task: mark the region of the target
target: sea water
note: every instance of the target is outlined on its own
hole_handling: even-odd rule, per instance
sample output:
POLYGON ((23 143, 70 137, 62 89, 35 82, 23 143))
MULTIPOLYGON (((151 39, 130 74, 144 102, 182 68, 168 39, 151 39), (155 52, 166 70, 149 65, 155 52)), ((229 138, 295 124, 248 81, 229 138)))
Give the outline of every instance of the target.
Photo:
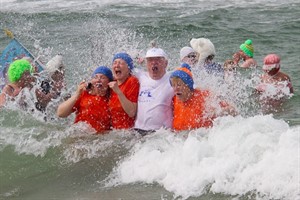
MULTIPOLYGON (((64 119, 59 119, 54 115, 60 100, 52 102, 47 110, 46 120, 44 115, 36 111, 19 109, 15 103, 11 103, 5 108, 0 110, 0 199, 182 199, 300 199, 300 58, 299 54, 300 50, 300 3, 296 0, 225 1, 161 0, 148 1, 144 0, 81 1, 77 0, 69 1, 58 0, 30 1, 0 0, 0 29, 7 28, 14 33, 16 38, 36 56, 45 62, 58 53, 63 54, 66 71, 67 93, 73 93, 81 80, 89 78, 92 71, 99 65, 111 65, 113 53, 125 50, 133 56, 143 56, 149 47, 149 42, 154 39, 169 55, 169 71, 180 65, 179 52, 182 47, 189 45, 190 38, 207 37, 215 44, 217 54, 214 59, 221 64, 232 55, 246 39, 252 39, 255 51, 254 56, 259 65, 257 70, 238 70, 238 75, 231 85, 219 84, 219 80, 200 75, 195 81, 199 87, 211 89, 236 105, 240 115, 235 117, 229 116, 215 119, 213 128, 188 131, 177 133, 162 129, 154 133, 143 137, 130 131, 114 131, 105 135, 93 135, 94 131, 84 123, 73 124, 74 116, 64 119), (264 112, 253 97, 252 91, 255 85, 257 76, 261 71, 263 57, 271 52, 281 55, 281 70, 291 76, 295 94, 286 101, 278 109, 264 112)), ((3 50, 10 40, 4 33, 0 35, 0 50, 3 50)))

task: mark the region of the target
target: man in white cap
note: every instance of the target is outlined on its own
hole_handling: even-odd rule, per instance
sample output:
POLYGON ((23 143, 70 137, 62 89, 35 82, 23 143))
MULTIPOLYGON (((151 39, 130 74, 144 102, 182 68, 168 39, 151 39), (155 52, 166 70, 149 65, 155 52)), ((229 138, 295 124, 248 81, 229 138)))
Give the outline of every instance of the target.
POLYGON ((140 82, 140 87, 138 101, 138 107, 136 119, 135 124, 135 130, 136 130, 143 135, 149 132, 157 130, 161 128, 171 128, 172 126, 173 111, 172 110, 172 99, 174 95, 174 92, 170 84, 169 79, 170 75, 167 71, 168 61, 166 53, 160 48, 153 47, 147 51, 146 56, 146 60, 147 72, 141 71, 137 72, 136 75, 140 82))

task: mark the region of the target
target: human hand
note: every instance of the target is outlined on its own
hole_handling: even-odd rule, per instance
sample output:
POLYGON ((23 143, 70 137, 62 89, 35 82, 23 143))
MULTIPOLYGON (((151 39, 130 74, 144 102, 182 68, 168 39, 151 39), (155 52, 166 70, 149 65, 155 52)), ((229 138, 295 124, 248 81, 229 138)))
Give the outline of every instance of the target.
POLYGON ((137 56, 136 61, 139 65, 142 65, 144 62, 145 61, 143 57, 138 57, 137 56))
POLYGON ((76 94, 79 95, 84 91, 85 91, 88 84, 84 79, 83 81, 81 81, 79 85, 77 87, 76 94))
POLYGON ((119 87, 117 81, 111 81, 113 82, 109 82, 108 85, 115 93, 120 94, 118 93, 122 92, 119 87))
POLYGON ((241 58, 240 52, 235 52, 237 53, 233 54, 233 62, 236 66, 238 64, 241 58))

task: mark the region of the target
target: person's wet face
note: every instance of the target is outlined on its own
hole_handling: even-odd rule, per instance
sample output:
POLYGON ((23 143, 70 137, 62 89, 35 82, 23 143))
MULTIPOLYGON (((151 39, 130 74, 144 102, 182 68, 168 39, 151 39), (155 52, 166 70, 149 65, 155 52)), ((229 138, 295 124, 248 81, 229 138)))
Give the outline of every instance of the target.
POLYGON ((34 82, 35 84, 36 78, 29 72, 31 71, 25 71, 22 75, 19 81, 18 82, 19 86, 25 88, 23 87, 27 87, 29 88, 33 87, 34 82))
POLYGON ((170 79, 171 85, 173 89, 175 94, 179 100, 184 102, 190 99, 192 92, 188 86, 188 85, 183 82, 179 77, 174 77, 170 79))
POLYGON ((127 62, 120 58, 113 60, 112 69, 113 75, 115 79, 115 80, 123 82, 124 81, 129 77, 130 73, 130 69, 128 67, 127 62))
POLYGON ((194 65, 198 62, 197 58, 197 54, 195 53, 191 53, 187 55, 186 58, 186 63, 190 65, 194 65))
POLYGON ((64 78, 64 70, 56 70, 51 76, 52 80, 55 81, 62 81, 64 78))
POLYGON ((149 75, 152 79, 157 80, 161 79, 164 75, 166 72, 166 70, 168 63, 167 59, 163 57, 149 57, 151 58, 146 58, 146 62, 149 75))
POLYGON ((89 86, 88 90, 92 90, 93 91, 96 93, 100 93, 106 91, 107 91, 108 87, 108 84, 110 81, 108 77, 106 75, 99 73, 100 74, 95 74, 93 78, 91 80, 88 85, 89 86))
POLYGON ((280 64, 273 64, 269 65, 263 65, 262 69, 263 69, 264 72, 270 76, 273 76, 279 72, 280 68, 280 64))
POLYGON ((272 68, 270 69, 265 70, 263 71, 269 75, 269 76, 273 76, 277 74, 279 72, 279 68, 272 68))

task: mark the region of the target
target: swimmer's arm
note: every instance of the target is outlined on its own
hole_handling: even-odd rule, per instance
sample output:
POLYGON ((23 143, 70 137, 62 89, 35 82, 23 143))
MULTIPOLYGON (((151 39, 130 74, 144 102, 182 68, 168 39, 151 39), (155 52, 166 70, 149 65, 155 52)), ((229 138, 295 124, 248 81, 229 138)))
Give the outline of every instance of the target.
POLYGON ((11 96, 13 95, 12 87, 8 85, 5 85, 0 95, 0 108, 4 106, 6 102, 6 95, 11 96))
POLYGON ((0 95, 0 108, 4 106, 6 102, 6 94, 2 92, 0 95))
POLYGON ((290 77, 288 77, 288 85, 287 85, 290 89, 290 93, 293 94, 294 92, 292 84, 290 77))
POLYGON ((294 93, 293 86, 291 86, 290 89, 290 93, 293 94, 294 93))
POLYGON ((247 60, 240 66, 243 68, 245 68, 256 67, 257 65, 256 61, 252 58, 247 60))
POLYGON ((45 107, 47 106, 47 105, 56 95, 54 96, 53 92, 51 93, 46 94, 42 91, 38 89, 35 92, 37 99, 38 102, 45 107))
POLYGON ((86 84, 83 80, 79 85, 77 89, 77 90, 74 95, 73 95, 67 100, 59 105, 57 109, 57 116, 62 118, 66 118, 67 117, 72 113, 73 113, 73 107, 83 91, 84 91, 86 87, 86 84))
POLYGON ((79 97, 79 96, 76 91, 76 93, 73 95, 67 100, 59 105, 57 109, 57 116, 62 118, 66 118, 67 117, 72 113, 73 113, 73 107, 78 99, 79 97))
POLYGON ((120 102, 122 106, 122 107, 126 113, 127 113, 129 117, 134 117, 136 115, 137 111, 137 103, 135 103, 129 100, 120 89, 116 81, 113 81, 109 83, 109 87, 117 94, 120 102))
POLYGON ((122 93, 118 94, 118 97, 124 110, 128 115, 130 117, 134 117, 136 115, 137 111, 137 103, 132 102, 126 98, 126 96, 121 92, 122 93))

